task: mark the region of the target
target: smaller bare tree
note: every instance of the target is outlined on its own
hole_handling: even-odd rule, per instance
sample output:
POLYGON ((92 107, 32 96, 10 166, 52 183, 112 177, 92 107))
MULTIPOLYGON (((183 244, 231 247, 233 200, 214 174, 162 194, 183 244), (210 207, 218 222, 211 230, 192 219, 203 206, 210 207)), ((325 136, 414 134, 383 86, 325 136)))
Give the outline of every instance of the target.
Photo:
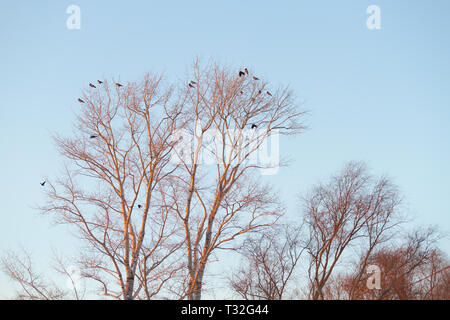
POLYGON ((286 297, 290 281, 293 279, 294 271, 298 263, 304 248, 301 242, 301 228, 289 226, 275 226, 259 235, 248 239, 243 246, 242 253, 246 260, 246 265, 237 270, 229 279, 232 290, 244 299, 280 300, 286 297))
POLYGON ((361 299, 391 300, 396 299, 403 300, 422 299, 431 298, 433 291, 437 294, 437 288, 445 283, 445 268, 442 258, 437 255, 437 251, 434 245, 439 236, 434 228, 415 230, 402 239, 403 244, 397 246, 393 241, 374 251, 367 259, 365 256, 361 257, 360 262, 350 274, 340 274, 334 283, 329 285, 334 289, 328 291, 328 299, 336 299, 339 291, 339 298, 363 300, 361 299), (380 270, 381 289, 368 288, 367 283, 369 275, 366 271, 362 277, 359 270, 367 270, 368 265, 376 265, 380 270))
POLYGON ((417 274, 419 278, 416 282, 417 290, 420 294, 419 298, 423 300, 450 300, 450 263, 445 253, 440 250, 436 249, 431 252, 428 263, 418 270, 417 274))
POLYGON ((24 300, 55 300, 70 299, 79 300, 84 298, 84 291, 80 292, 76 284, 76 280, 73 276, 73 273, 63 264, 61 259, 57 258, 54 267, 55 271, 65 276, 72 284, 72 290, 64 289, 37 271, 30 252, 22 249, 21 253, 10 251, 5 254, 1 260, 2 271, 19 287, 16 293, 15 299, 24 300))
MULTIPOLYGON (((401 202, 396 187, 385 177, 377 178, 368 174, 365 164, 356 162, 349 162, 338 175, 332 177, 329 183, 319 185, 313 188, 312 192, 303 198, 305 212, 304 217, 304 223, 309 229, 309 241, 307 249, 310 259, 309 271, 310 295, 311 299, 325 299, 324 290, 334 271, 343 258, 345 251, 351 247, 365 248, 364 259, 367 259, 376 247, 389 240, 394 229, 402 220, 398 214, 398 209, 401 202)), ((361 269, 359 275, 364 274, 361 269)))

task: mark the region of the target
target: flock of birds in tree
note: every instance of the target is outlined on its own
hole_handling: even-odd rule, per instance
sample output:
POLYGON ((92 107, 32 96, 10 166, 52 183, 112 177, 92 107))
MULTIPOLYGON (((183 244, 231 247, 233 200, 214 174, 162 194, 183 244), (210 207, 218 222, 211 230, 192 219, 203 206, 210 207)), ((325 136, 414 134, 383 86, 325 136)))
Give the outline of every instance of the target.
MULTIPOLYGON (((249 75, 249 72, 247 68, 244 68, 244 71, 240 70, 238 74, 239 77, 243 77, 249 75)), ((188 83, 188 87, 191 88, 195 88, 195 85, 198 84, 194 81, 192 80, 188 83)), ((252 79, 256 81, 260 80, 258 77, 254 76, 252 76, 252 79)), ((251 127, 253 129, 257 128, 257 126, 256 124, 252 124, 251 127)), ((269 91, 265 91, 267 95, 272 96, 272 95, 269 91)), ((259 90, 257 94, 258 95, 262 93, 262 90, 259 90)), ((252 101, 256 100, 254 99, 256 98, 251 98, 252 101)), ((243 94, 243 91, 240 91, 240 94, 243 94)))
MULTIPOLYGON (((45 186, 46 182, 46 180, 42 181, 44 182, 40 182, 40 184, 43 188, 45 186)), ((141 204, 138 204, 137 206, 140 210, 143 206, 141 204)))
MULTIPOLYGON (((249 75, 249 72, 247 68, 244 68, 244 71, 240 70, 238 74, 239 77, 243 77, 244 76, 249 75)), ((191 88, 195 88, 195 86, 197 83, 195 81, 191 80, 188 84, 189 87, 191 88)), ((254 76, 252 76, 253 80, 257 81, 260 80, 258 77, 254 76)), ((272 94, 268 91, 266 91, 266 94, 270 96, 272 96, 272 94)), ((260 90, 259 89, 258 94, 260 94, 263 92, 260 90)), ((244 91, 240 91, 241 95, 243 92, 244 91)))
MULTIPOLYGON (((97 88, 94 84, 90 83, 89 82, 89 86, 92 88, 97 88)), ((118 87, 118 88, 123 86, 123 85, 119 83, 115 83, 116 87, 118 87)), ((80 98, 78 98, 78 102, 83 103, 85 103, 85 101, 80 98)), ((99 80, 97 80, 98 85, 99 84, 103 84, 103 81, 99 80)))
MULTIPOLYGON (((40 184, 43 188, 45 186, 46 182, 46 180, 45 180, 41 182, 40 183, 40 184)), ((140 209, 142 209, 143 205, 141 204, 139 204, 136 206, 140 209)))
MULTIPOLYGON (((95 134, 91 134, 90 137, 90 139, 93 139, 98 137, 99 136, 95 134)), ((116 87, 119 88, 123 86, 123 85, 117 82, 116 84, 115 82, 116 87)), ((89 87, 93 88, 97 88, 94 84, 90 83, 89 82, 89 87)), ((86 103, 85 102, 83 99, 79 98, 78 98, 78 102, 82 103, 86 103)), ((103 81, 99 80, 97 80, 97 82, 99 85, 103 84, 103 81)))
MULTIPOLYGON (((240 70, 238 74, 239 77, 243 77, 249 75, 249 72, 247 68, 244 68, 244 71, 240 70)), ((192 80, 187 85, 191 88, 195 88, 196 82, 192 80)), ((98 135, 96 134, 91 134, 89 139, 93 139, 98 137, 98 135)), ((115 86, 118 88, 122 87, 123 85, 117 82, 116 81, 115 86)), ((252 80, 256 81, 260 80, 257 76, 252 76, 252 80)), ((97 86, 91 83, 89 83, 89 87, 93 88, 97 88, 97 86)), ((255 129, 258 127, 256 124, 252 124, 250 129, 255 129)), ((81 103, 85 103, 84 99, 78 98, 78 102, 81 103)), ((97 80, 98 85, 104 84, 103 83, 103 81, 99 80, 97 80)), ((44 181, 40 183, 41 186, 45 186, 46 181, 44 181)), ((265 91, 267 95, 272 96, 272 95, 269 91, 265 91)), ((142 204, 138 204, 138 209, 142 208, 142 204)), ((258 95, 262 93, 261 89, 260 91, 259 89, 258 94, 258 95)), ((239 92, 242 94, 243 92, 244 91, 239 92)), ((252 101, 254 101, 254 98, 252 98, 252 101)))
MULTIPOLYGON (((98 135, 96 134, 91 134, 90 137, 90 139, 93 139, 98 137, 98 135)), ((89 82, 89 87, 93 88, 97 88, 94 84, 90 83, 89 82)), ((115 83, 116 87, 119 88, 123 86, 123 85, 119 83, 115 83)), ((45 180, 39 183, 43 187, 45 186, 46 182, 45 180)), ((84 99, 78 98, 78 102, 83 103, 85 103, 84 99)), ((103 81, 99 80, 97 80, 97 82, 99 85, 103 84, 103 81)), ((139 204, 136 206, 140 209, 143 207, 141 206, 143 205, 139 204)))

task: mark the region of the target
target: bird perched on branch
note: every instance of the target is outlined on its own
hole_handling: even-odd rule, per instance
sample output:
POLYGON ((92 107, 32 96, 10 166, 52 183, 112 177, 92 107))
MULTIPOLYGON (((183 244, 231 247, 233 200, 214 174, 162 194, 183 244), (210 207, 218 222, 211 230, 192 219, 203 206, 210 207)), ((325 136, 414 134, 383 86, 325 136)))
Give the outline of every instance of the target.
POLYGON ((259 78, 258 78, 254 76, 253 75, 253 80, 259 80, 259 78))
POLYGON ((83 103, 85 103, 85 101, 80 98, 78 98, 78 102, 83 103))
POLYGON ((249 73, 247 67, 246 69, 245 67, 244 71, 248 76, 249 73))
POLYGON ((91 136, 90 134, 90 139, 96 138, 99 136, 97 135, 92 134, 91 136))
POLYGON ((103 82, 104 81, 97 80, 98 84, 102 84, 103 82))
POLYGON ((257 125, 256 124, 252 124, 251 127, 251 129, 253 129, 257 128, 257 125))
POLYGON ((239 77, 245 76, 245 73, 241 71, 239 71, 239 77))
POLYGON ((44 181, 39 184, 42 186, 44 186, 46 182, 47 181, 44 181))
POLYGON ((96 88, 96 86, 91 83, 89 83, 89 86, 93 88, 96 88))
POLYGON ((122 84, 118 83, 115 83, 116 87, 122 87, 122 84))
POLYGON ((194 88, 194 85, 191 83, 190 83, 187 85, 191 88, 194 88))
POLYGON ((272 95, 269 91, 265 92, 268 94, 266 95, 272 96, 272 95))

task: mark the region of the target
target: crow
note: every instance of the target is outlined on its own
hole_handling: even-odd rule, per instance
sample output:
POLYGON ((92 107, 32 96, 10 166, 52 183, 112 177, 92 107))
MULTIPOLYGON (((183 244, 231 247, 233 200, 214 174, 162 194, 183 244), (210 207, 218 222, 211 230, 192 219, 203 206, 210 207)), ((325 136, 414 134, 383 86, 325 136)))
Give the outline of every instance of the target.
POLYGON ((259 80, 259 78, 258 78, 254 76, 253 75, 253 80, 259 80))
POLYGON ((239 72, 239 77, 246 75, 245 74, 244 72, 240 71, 239 72))
POLYGON ((96 88, 96 86, 91 83, 89 83, 89 86, 93 88, 96 88))
POLYGON ((266 95, 272 96, 272 95, 269 91, 265 92, 268 94, 266 95))
POLYGON ((78 98, 78 102, 83 103, 85 103, 85 101, 80 98, 78 98))
POLYGON ((46 182, 47 181, 44 181, 39 184, 42 186, 44 186, 46 182))
POLYGON ((244 71, 248 76, 249 73, 247 67, 246 69, 245 67, 244 71))
POLYGON ((103 82, 104 81, 97 80, 98 84, 102 84, 103 82))
POLYGON ((252 124, 251 127, 251 129, 253 129, 257 128, 257 125, 256 124, 252 124))
POLYGON ((117 88, 118 87, 121 87, 123 85, 119 83, 116 83, 117 88))
POLYGON ((90 134, 90 139, 96 138, 99 136, 97 135, 92 134, 91 136, 90 134))

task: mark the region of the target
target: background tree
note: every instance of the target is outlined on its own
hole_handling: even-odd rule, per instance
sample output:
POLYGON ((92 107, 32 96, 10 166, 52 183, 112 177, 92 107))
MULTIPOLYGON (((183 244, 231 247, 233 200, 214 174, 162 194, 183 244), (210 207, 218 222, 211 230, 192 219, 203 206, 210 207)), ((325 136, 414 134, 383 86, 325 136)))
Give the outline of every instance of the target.
POLYGON ((4 273, 17 284, 19 288, 14 299, 23 300, 59 300, 66 299, 79 300, 84 298, 85 290, 79 287, 77 281, 77 274, 70 270, 63 264, 62 260, 55 256, 53 268, 54 271, 64 276, 71 285, 71 290, 68 285, 64 290, 61 286, 47 278, 41 273, 36 270, 33 261, 32 254, 24 249, 19 253, 10 251, 1 258, 1 266, 4 273))
POLYGON ((420 268, 417 272, 417 279, 415 284, 419 293, 418 299, 427 300, 450 300, 450 263, 446 254, 437 248, 431 252, 427 263, 420 268))
MULTIPOLYGON (((385 177, 377 178, 369 174, 364 164, 350 161, 338 175, 333 176, 330 182, 315 186, 310 193, 303 197, 305 213, 303 219, 309 233, 309 241, 306 249, 310 259, 308 274, 310 285, 310 299, 325 299, 324 288, 347 250, 352 247, 365 248, 364 259, 367 259, 376 247, 390 239, 393 229, 401 220, 397 212, 401 202, 396 187, 385 177)), ((362 274, 362 269, 358 276, 362 274)))
POLYGON ((288 296, 294 296, 288 291, 294 287, 289 285, 294 279, 294 271, 298 263, 304 248, 302 240, 302 231, 300 227, 285 225, 271 228, 256 236, 250 238, 246 240, 241 251, 246 261, 234 273, 229 279, 232 290, 244 299, 280 300, 284 299, 288 296))
POLYGON ((446 297, 441 289, 448 285, 448 263, 435 247, 436 242, 440 236, 435 228, 417 229, 405 236, 400 245, 396 245, 394 242, 379 248, 371 254, 367 260, 361 258, 361 265, 353 272, 341 277, 336 285, 342 288, 345 293, 344 298, 355 299, 397 300, 436 299, 446 297), (381 289, 368 289, 367 284, 367 272, 363 277, 359 277, 359 270, 363 269, 367 270, 367 265, 377 265, 380 269, 381 289))

